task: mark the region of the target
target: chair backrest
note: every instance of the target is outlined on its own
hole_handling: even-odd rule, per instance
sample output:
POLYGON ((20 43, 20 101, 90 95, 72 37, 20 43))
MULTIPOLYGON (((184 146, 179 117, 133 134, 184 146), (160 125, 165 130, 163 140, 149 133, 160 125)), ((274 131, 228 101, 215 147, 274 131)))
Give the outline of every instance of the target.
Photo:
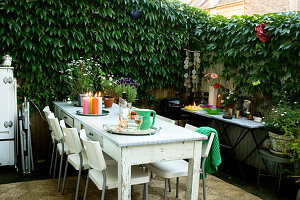
POLYGON ((43 110, 43 112, 50 111, 50 110, 49 106, 46 106, 43 110))
POLYGON ((202 145, 202 157, 208 157, 208 155, 210 151, 212 145, 213 139, 214 141, 215 133, 213 132, 212 131, 209 137, 208 141, 203 144, 202 145))
POLYGON ((53 129, 48 118, 48 117, 52 112, 49 110, 44 110, 46 109, 43 110, 48 123, 49 129, 49 130, 53 131, 53 129))
MULTIPOLYGON (((214 140, 215 134, 216 133, 212 132, 211 133, 209 137, 208 141, 202 144, 202 151, 201 155, 202 153, 201 157, 207 157, 210 151, 213 140, 214 140)), ((198 129, 198 128, 189 124, 186 124, 185 127, 187 129, 194 131, 197 129, 198 129)))
POLYGON ((106 165, 105 160, 103 156, 102 150, 99 142, 97 141, 89 141, 83 138, 81 138, 83 142, 85 150, 87 155, 88 161, 89 166, 94 169, 101 171, 105 170, 106 169, 106 165))
POLYGON ((78 133, 76 128, 68 128, 64 127, 64 121, 62 120, 60 121, 62 125, 61 127, 64 134, 64 141, 69 151, 69 153, 74 154, 79 154, 83 149, 78 133))
POLYGON ((80 137, 83 141, 84 138, 84 140, 91 141, 91 139, 87 137, 85 129, 81 129, 80 132, 80 137))
POLYGON ((62 133, 57 117, 56 119, 53 113, 51 113, 48 117, 50 123, 52 128, 53 128, 54 136, 57 141, 62 140, 63 138, 63 133, 62 133))
POLYGON ((171 119, 158 115, 156 115, 156 119, 164 121, 175 125, 175 121, 171 119))
POLYGON ((195 131, 197 128, 198 130, 198 127, 191 125, 187 123, 185 124, 185 128, 190 130, 195 131))

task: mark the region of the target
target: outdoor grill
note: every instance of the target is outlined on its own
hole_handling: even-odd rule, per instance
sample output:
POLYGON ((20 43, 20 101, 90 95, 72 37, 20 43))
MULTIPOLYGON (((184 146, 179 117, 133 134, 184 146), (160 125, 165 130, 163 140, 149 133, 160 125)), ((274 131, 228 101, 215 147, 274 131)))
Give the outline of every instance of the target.
POLYGON ((172 97, 174 98, 165 98, 160 102, 158 107, 157 110, 158 113, 163 116, 174 120, 179 120, 188 119, 188 115, 184 115, 181 110, 184 106, 184 102, 183 99, 176 97, 172 97))

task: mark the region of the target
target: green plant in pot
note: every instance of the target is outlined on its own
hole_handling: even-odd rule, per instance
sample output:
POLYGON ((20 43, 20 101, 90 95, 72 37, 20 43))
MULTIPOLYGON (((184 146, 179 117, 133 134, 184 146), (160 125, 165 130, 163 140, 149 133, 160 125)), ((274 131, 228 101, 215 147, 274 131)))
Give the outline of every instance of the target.
POLYGON ((127 97, 127 101, 129 105, 133 105, 131 104, 136 100, 137 94, 137 90, 139 86, 139 84, 134 80, 130 78, 121 78, 115 82, 116 86, 116 90, 118 98, 120 99, 122 97, 122 93, 125 92, 126 92, 127 97))
POLYGON ((103 97, 105 107, 107 108, 112 107, 112 105, 115 99, 116 94, 116 86, 114 82, 114 76, 112 75, 106 75, 108 76, 103 76, 101 79, 101 90, 102 88, 104 99, 103 97))
POLYGON ((92 58, 86 59, 82 59, 82 56, 81 59, 76 61, 74 60, 70 63, 66 65, 66 69, 63 71, 61 71, 63 77, 64 76, 68 83, 68 89, 69 87, 71 92, 70 97, 73 99, 77 98, 78 100, 78 104, 77 102, 78 107, 83 105, 83 98, 88 91, 93 91, 95 87, 95 83, 99 80, 98 79, 97 77, 103 74, 99 63, 92 58))
POLYGON ((272 147, 271 152, 279 152, 290 156, 292 161, 299 160, 300 144, 299 146, 300 124, 299 126, 300 118, 300 109, 297 103, 293 105, 284 102, 280 102, 277 106, 271 109, 269 113, 267 113, 264 121, 266 130, 269 131, 269 136, 272 143, 272 147))

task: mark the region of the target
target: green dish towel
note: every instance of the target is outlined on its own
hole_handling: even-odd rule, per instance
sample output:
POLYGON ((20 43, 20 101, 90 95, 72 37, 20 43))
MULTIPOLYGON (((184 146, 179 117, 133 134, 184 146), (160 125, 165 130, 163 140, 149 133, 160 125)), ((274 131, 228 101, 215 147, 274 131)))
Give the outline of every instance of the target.
MULTIPOLYGON (((206 135, 209 139, 211 132, 214 132, 215 134, 214 140, 213 140, 211 148, 208 156, 206 159, 205 168, 205 172, 209 173, 210 174, 217 172, 217 169, 219 165, 220 165, 222 160, 221 159, 219 144, 218 134, 216 130, 212 128, 208 127, 200 127, 195 131, 201 134, 206 135)), ((202 142, 204 144, 209 141, 207 140, 206 140, 202 142)), ((205 176, 206 178, 206 173, 205 176)))

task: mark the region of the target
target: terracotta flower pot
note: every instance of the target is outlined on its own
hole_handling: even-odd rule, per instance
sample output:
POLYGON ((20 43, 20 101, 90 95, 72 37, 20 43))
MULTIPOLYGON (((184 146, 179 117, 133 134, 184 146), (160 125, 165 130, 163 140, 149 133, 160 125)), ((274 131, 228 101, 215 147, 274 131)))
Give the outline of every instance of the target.
POLYGON ((115 98, 113 97, 105 97, 103 98, 104 102, 105 108, 108 108, 112 107, 113 103, 115 98))

